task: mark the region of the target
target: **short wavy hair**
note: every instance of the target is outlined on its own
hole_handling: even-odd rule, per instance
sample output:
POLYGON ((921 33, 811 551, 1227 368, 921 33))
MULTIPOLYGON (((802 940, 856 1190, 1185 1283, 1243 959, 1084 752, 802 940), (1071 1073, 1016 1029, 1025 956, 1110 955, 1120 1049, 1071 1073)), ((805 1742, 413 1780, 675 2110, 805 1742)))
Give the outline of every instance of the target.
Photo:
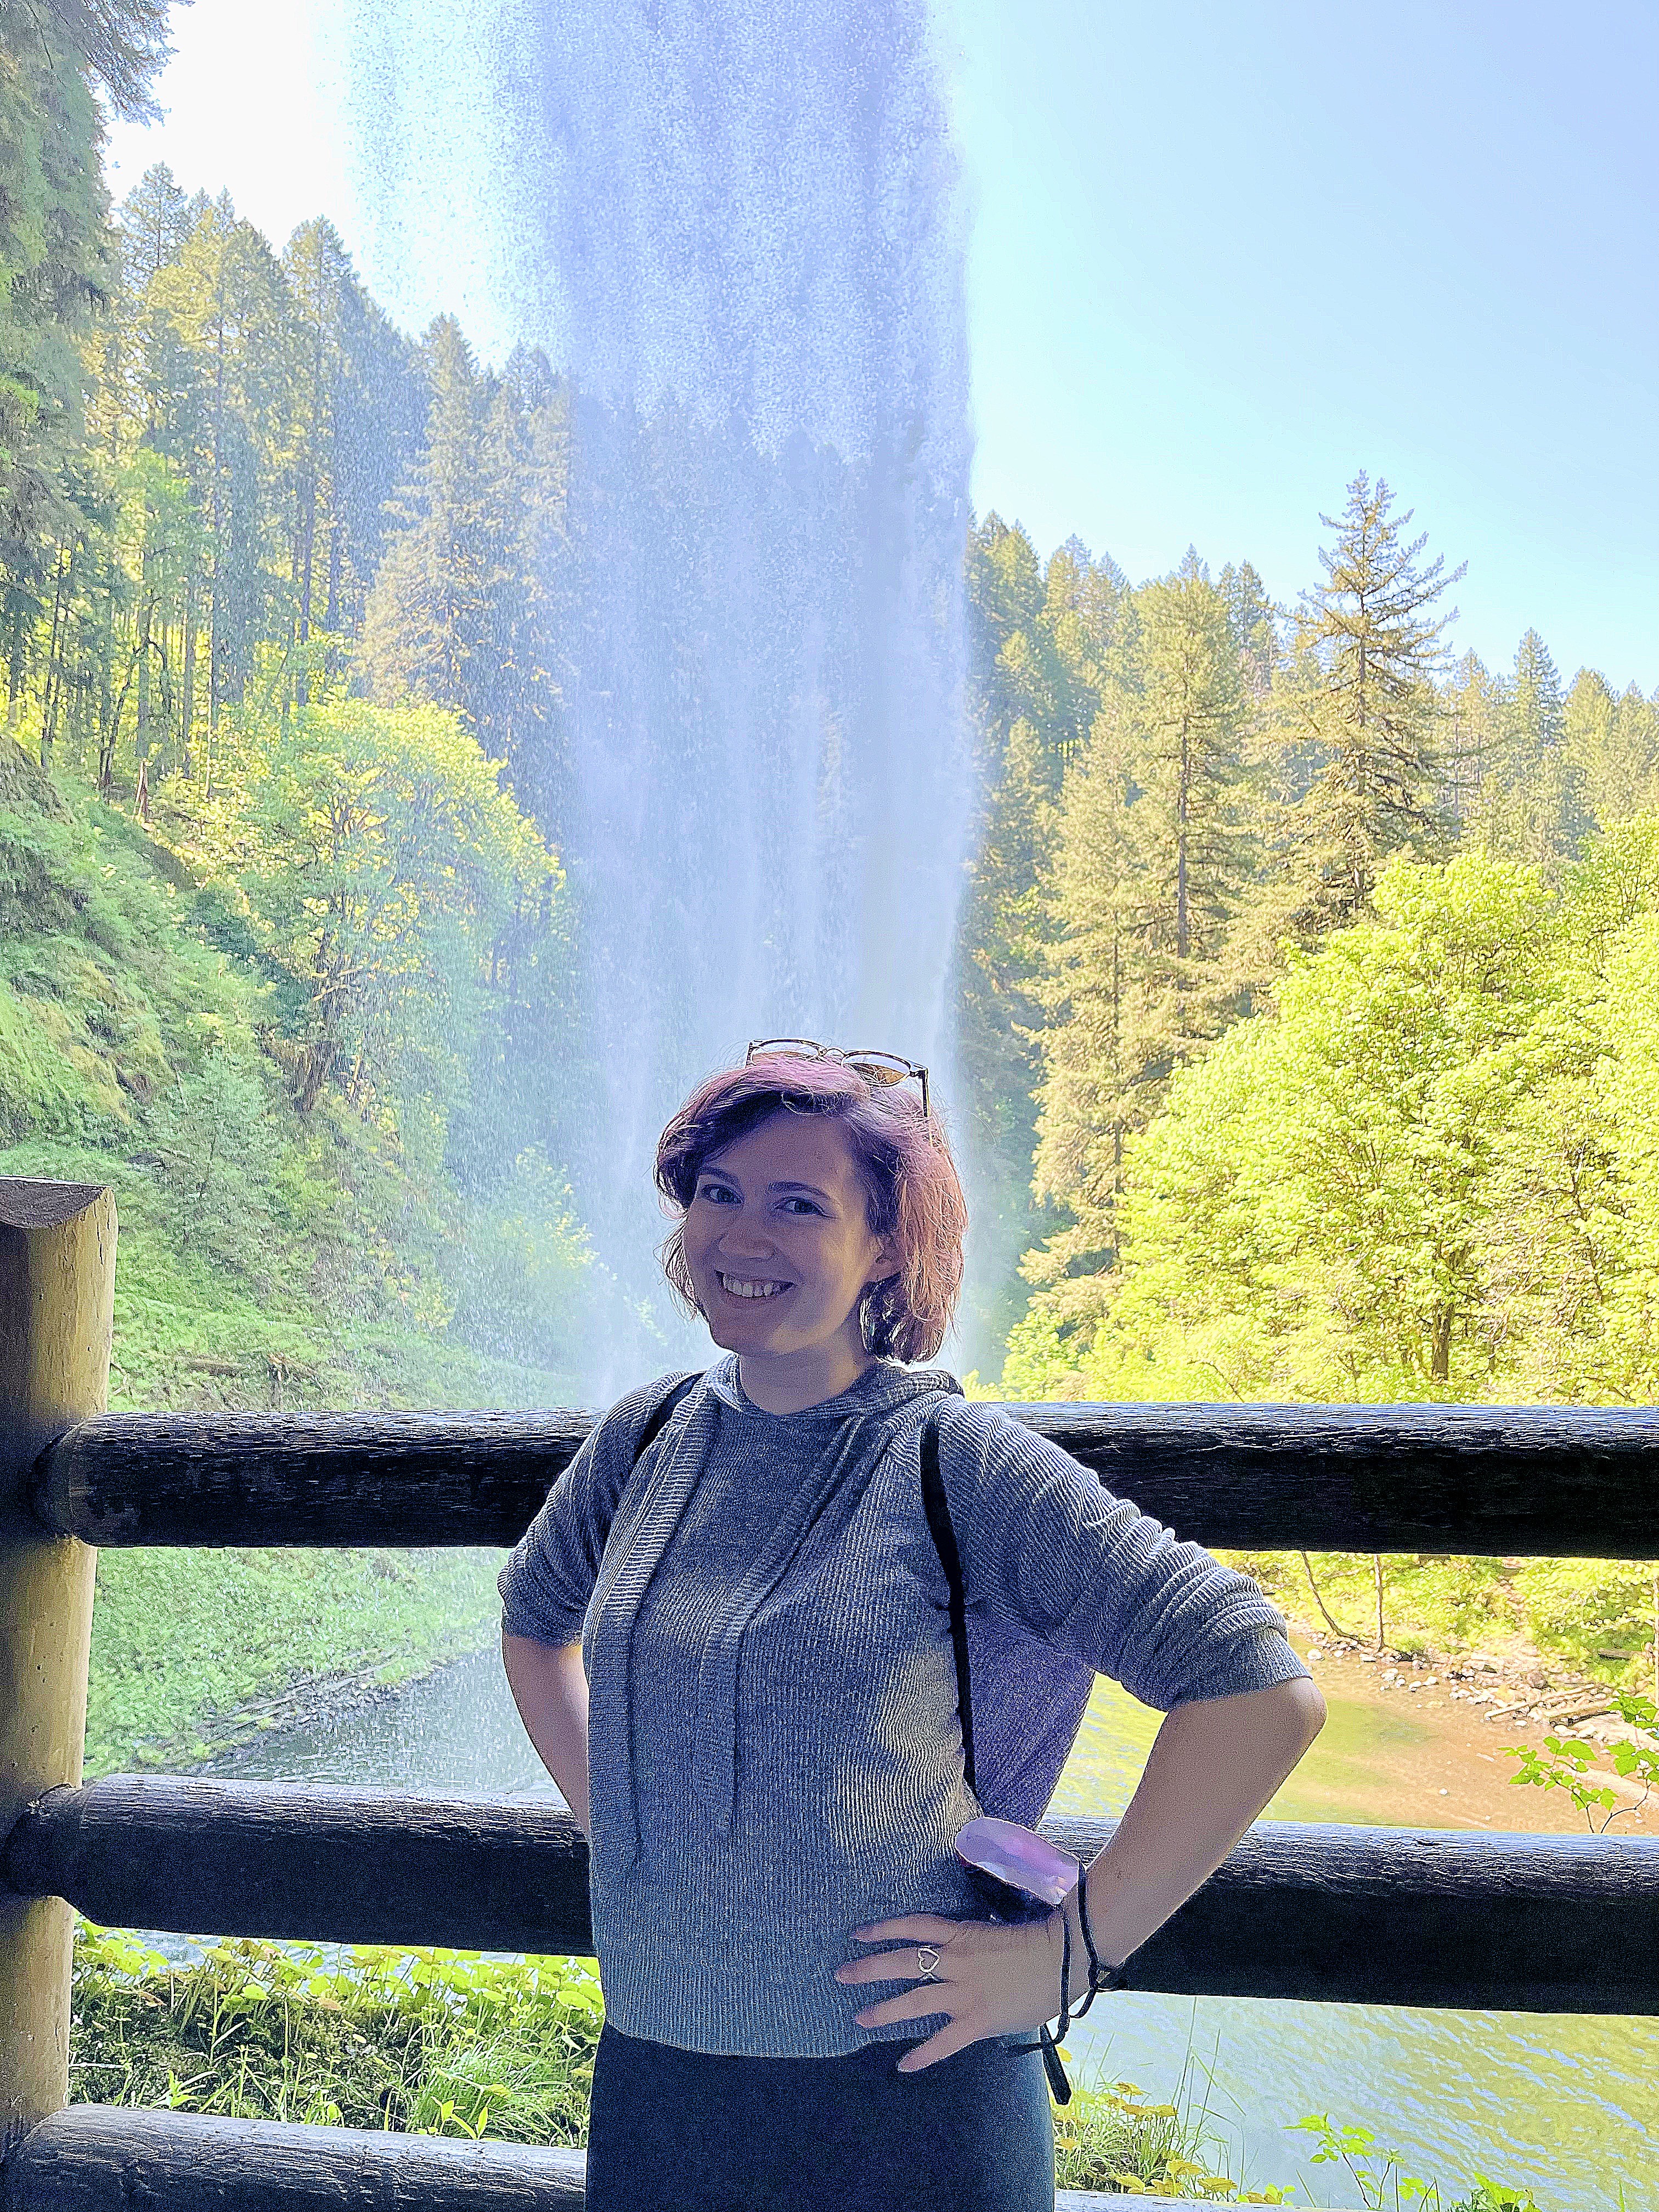
POLYGON ((683 1223, 706 1160, 781 1110, 832 1117, 842 1122, 866 1194, 867 1226, 876 1238, 896 1237, 899 1272, 872 1285, 860 1303, 860 1326, 866 1349, 908 1364, 936 1356, 952 1317, 961 1289, 967 1209, 944 1127, 936 1110, 927 1113, 909 1085, 876 1085, 842 1062, 774 1054, 707 1078, 664 1128, 659 1142, 654 1177, 663 1197, 679 1208, 683 1221, 659 1252, 667 1281, 684 1310, 705 1319, 684 1255, 683 1223))

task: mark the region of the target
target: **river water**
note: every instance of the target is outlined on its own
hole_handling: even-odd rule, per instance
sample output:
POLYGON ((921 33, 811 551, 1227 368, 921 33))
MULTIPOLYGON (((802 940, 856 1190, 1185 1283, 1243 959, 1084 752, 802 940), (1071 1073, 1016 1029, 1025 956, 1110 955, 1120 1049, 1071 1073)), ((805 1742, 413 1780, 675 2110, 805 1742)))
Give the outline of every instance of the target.
MULTIPOLYGON (((1335 2123, 1364 2126, 1402 2154, 1406 2172, 1440 2180, 1449 2206, 1479 2173, 1534 2190, 1541 2212, 1597 2212, 1622 2205, 1622 2212, 1659 2211, 1659 2021, 1160 1996, 1124 1992, 1103 1999, 1067 2033, 1073 2077, 1123 2079, 1169 2098, 1189 2064, 1237 2178, 1241 2153, 1248 2186, 1294 2185, 1301 2205, 1353 2205, 1354 2183, 1310 2161, 1310 2139, 1290 2131, 1303 2115, 1327 2112, 1335 2123)), ((527 1741, 494 1647, 315 1727, 273 1735, 199 1772, 368 1785, 419 1792, 463 1790, 563 1802, 527 1741)), ((1051 1807, 1053 1813, 1109 1816, 1127 1802, 1159 1717, 1102 1679, 1051 1807)), ((1349 1779, 1367 1742, 1395 1726, 1391 1715, 1328 1691, 1328 1729, 1266 1817, 1370 1822, 1376 1808, 1356 1809, 1349 1779)), ((175 1959, 194 1954, 183 1938, 149 1939, 175 1959)))

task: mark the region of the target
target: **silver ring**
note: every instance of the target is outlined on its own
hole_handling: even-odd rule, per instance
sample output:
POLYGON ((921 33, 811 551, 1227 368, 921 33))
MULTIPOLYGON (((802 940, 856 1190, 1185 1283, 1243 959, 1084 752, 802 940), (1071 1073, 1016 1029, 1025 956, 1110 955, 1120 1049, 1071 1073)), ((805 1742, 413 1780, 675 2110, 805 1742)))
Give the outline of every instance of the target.
POLYGON ((937 1981, 941 1979, 937 1971, 940 1953, 934 1946, 922 1946, 918 1948, 918 1974, 921 1979, 937 1981))

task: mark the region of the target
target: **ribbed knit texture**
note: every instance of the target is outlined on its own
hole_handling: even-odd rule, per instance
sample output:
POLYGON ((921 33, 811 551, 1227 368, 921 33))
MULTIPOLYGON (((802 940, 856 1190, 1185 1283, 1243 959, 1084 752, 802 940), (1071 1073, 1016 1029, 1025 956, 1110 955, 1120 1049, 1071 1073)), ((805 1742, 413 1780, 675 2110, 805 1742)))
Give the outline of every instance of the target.
POLYGON ((631 1457, 663 1382, 629 1394, 587 1437, 499 1576, 505 1631, 558 1646, 581 1638, 588 1680, 592 1917, 607 2016, 623 2033, 709 2053, 822 2057, 934 2032, 944 2014, 864 2030, 851 2015, 909 1984, 836 1984, 835 1966, 865 1952, 853 1928, 909 1912, 984 1917, 952 1844, 981 1809, 1036 1825, 1073 1743, 1096 1670, 1155 1708, 1255 1690, 1307 1674, 1258 1587, 1106 1491, 1093 1473, 1009 1413, 967 1401, 950 1373, 878 1361, 849 1391, 785 1417, 752 1406, 729 1353, 692 1389, 630 1474, 631 1457), (927 1524, 921 1488, 919 1421, 940 1403, 940 1464, 966 1589, 981 1804, 966 1790, 945 1577, 927 1524))

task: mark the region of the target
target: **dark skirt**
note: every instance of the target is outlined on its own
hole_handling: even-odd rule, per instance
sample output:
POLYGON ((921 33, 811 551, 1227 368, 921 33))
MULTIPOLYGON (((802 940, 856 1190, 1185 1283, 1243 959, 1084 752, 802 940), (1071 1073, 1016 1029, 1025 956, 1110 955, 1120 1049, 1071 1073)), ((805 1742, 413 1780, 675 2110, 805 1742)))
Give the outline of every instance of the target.
POLYGON ((1014 2053, 1007 2045, 1031 2039, 1014 2034, 982 2039, 912 2075, 896 2072, 897 2060, 918 2041, 876 2041, 851 2054, 822 2059, 702 2054, 626 2036, 605 2023, 593 2063, 586 2190, 586 2212, 1054 2212, 1054 2136, 1041 2052, 1014 2053))

